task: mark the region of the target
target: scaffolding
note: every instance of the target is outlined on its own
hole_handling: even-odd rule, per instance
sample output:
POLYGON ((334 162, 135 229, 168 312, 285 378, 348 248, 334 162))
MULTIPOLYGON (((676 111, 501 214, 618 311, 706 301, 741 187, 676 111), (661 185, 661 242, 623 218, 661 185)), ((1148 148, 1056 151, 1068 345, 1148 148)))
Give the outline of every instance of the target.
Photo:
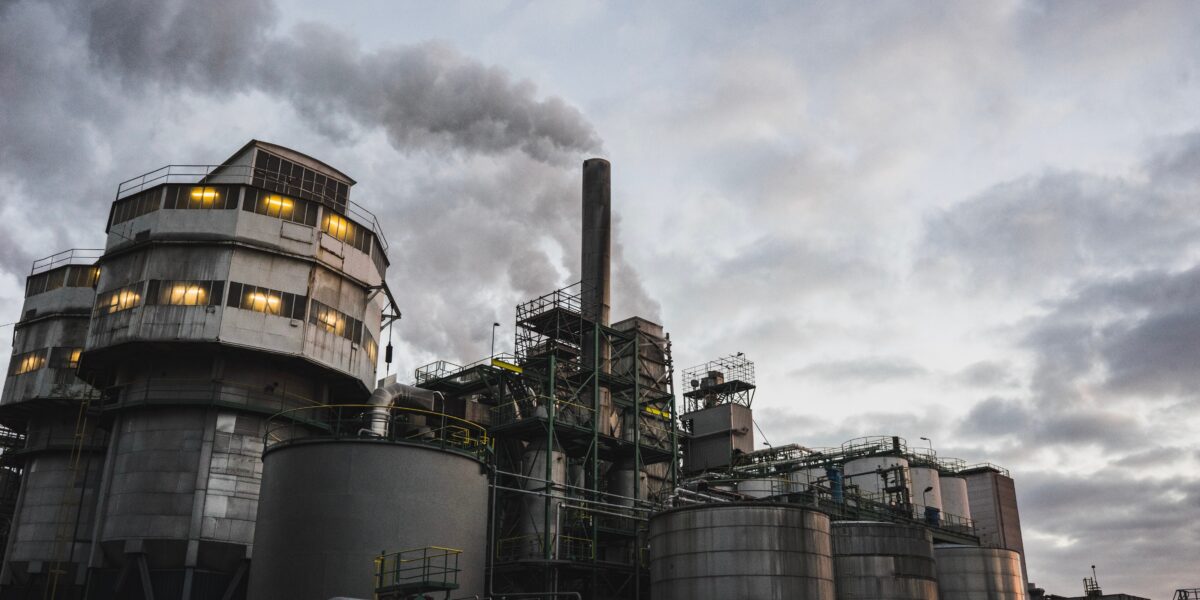
POLYGON ((754 363, 740 352, 733 355, 718 358, 684 370, 682 374, 682 380, 687 391, 683 394, 686 403, 685 412, 692 412, 713 406, 730 403, 751 407, 756 388, 754 363))
POLYGON ((489 580, 495 594, 553 589, 579 593, 585 598, 640 598, 647 594, 648 580, 642 547, 651 497, 660 497, 676 487, 679 437, 672 380, 670 339, 657 324, 636 317, 610 325, 585 317, 582 285, 577 283, 517 305, 515 351, 461 366, 439 361, 415 370, 416 385, 444 393, 448 403, 470 413, 476 406, 488 409, 474 420, 486 424, 495 442, 493 560, 489 580), (529 459, 543 452, 543 460, 529 459))

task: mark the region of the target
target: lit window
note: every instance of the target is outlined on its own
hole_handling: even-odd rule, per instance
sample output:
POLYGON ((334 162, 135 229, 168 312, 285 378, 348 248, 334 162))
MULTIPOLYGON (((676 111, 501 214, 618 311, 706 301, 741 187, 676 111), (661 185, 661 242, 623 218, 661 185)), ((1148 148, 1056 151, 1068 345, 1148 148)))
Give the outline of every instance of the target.
POLYGON ((130 309, 140 305, 142 284, 139 283, 100 294, 97 298, 95 314, 99 316, 110 314, 130 309))
POLYGON ((169 186, 167 190, 163 208, 168 209, 235 209, 237 202, 237 189, 224 186, 169 186))
POLYGON ((50 349, 49 367, 55 369, 69 369, 73 370, 78 368, 81 354, 83 348, 71 347, 55 347, 50 349))
POLYGON ((303 319, 306 311, 307 297, 303 295, 299 295, 237 282, 231 282, 226 306, 296 319, 303 319))
POLYGON ((278 194, 247 188, 243 210, 289 221, 315 226, 317 222, 318 204, 278 194))
POLYGON ((367 229, 326 208, 322 222, 322 230, 334 238, 355 248, 364 253, 369 253, 373 236, 367 229))
POLYGON ((323 223, 322 230, 340 241, 345 241, 348 235, 352 235, 354 227, 347 219, 329 211, 325 216, 323 223))
POLYGON ((194 281, 172 280, 150 280, 147 290, 147 305, 201 306, 205 306, 218 304, 223 294, 224 288, 224 282, 207 280, 194 281))
POLYGON ((377 362, 377 345, 376 343, 369 333, 366 333, 363 345, 368 357, 369 363, 373 365, 377 362))
POLYGON ((9 375, 19 375, 38 370, 46 366, 46 348, 37 350, 13 356, 10 361, 9 375))
POLYGON ((370 340, 370 334, 362 322, 320 302, 313 300, 309 319, 310 323, 326 331, 345 338, 357 344, 364 344, 364 338, 370 340))

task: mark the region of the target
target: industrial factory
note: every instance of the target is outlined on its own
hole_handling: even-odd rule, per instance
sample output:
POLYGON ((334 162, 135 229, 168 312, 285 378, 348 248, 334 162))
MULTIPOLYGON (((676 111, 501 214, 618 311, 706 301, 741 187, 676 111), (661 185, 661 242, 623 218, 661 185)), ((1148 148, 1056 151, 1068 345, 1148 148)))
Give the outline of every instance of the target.
POLYGON ((262 600, 522 598, 597 600, 1021 600, 1042 594, 1028 582, 1014 480, 1003 466, 939 455, 935 448, 884 432, 831 447, 755 445, 754 407, 755 364, 740 352, 676 372, 665 325, 636 315, 610 316, 610 163, 599 158, 583 161, 581 281, 516 305, 514 349, 463 365, 440 361, 377 382, 377 365, 393 361, 386 331, 401 315, 386 279, 388 243, 376 217, 349 198, 356 181, 320 160, 278 145, 253 140, 217 166, 166 166, 117 185, 102 250, 68 250, 32 264, 0 407, 0 504, 4 533, 0 599, 108 599, 262 600))

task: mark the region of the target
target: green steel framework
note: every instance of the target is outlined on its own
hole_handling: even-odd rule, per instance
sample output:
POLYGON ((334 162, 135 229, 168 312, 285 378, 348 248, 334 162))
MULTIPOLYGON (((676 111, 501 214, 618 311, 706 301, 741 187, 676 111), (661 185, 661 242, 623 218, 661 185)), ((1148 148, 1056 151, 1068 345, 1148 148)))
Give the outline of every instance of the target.
POLYGON ((669 337, 657 337, 632 323, 625 331, 585 318, 581 303, 581 286, 577 283, 516 306, 516 353, 462 367, 439 361, 416 370, 417 385, 442 392, 451 405, 471 400, 492 406, 484 423, 495 441, 496 461, 492 482, 496 508, 492 530, 491 593, 542 591, 575 591, 587 598, 640 598, 649 594, 643 546, 645 526, 652 499, 674 489, 678 475, 679 436, 672 382, 673 377, 669 337), (532 444, 561 450, 576 473, 581 466, 585 476, 573 486, 554 481, 554 463, 547 456, 544 473, 521 474, 521 454, 532 444), (644 490, 640 475, 633 478, 633 497, 616 496, 607 489, 605 473, 617 465, 631 466, 638 474, 649 469, 660 475, 660 490, 644 490), (523 502, 531 493, 544 498, 539 539, 529 540, 514 536, 523 502))

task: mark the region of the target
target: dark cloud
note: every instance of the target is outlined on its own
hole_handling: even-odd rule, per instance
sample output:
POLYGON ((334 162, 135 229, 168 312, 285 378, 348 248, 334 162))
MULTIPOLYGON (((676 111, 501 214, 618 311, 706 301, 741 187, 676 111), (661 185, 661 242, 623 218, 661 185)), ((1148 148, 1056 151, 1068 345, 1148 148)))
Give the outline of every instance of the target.
POLYGON ((925 238, 920 248, 918 267, 924 275, 953 278, 975 293, 1001 293, 1017 289, 1051 294, 1083 277, 1176 264, 1200 244, 1200 194, 1181 195, 1174 193, 1174 181, 1160 175, 1180 172, 1179 157, 1189 156, 1200 139, 1192 135, 1179 141, 1185 147, 1150 158, 1145 169, 1153 177, 1146 181, 1106 177, 1080 172, 1054 171, 999 184, 932 217, 926 224, 925 238))
POLYGON ((967 386, 988 388, 995 387, 1013 387, 1020 384, 1016 377, 1013 365, 1003 361, 991 361, 985 360, 970 364, 953 375, 954 379, 967 386))
MULTIPOLYGON (((1016 480, 1031 580, 1044 582, 1048 579, 1066 579, 1065 574, 1049 569, 1048 565, 1077 565, 1081 578, 1090 564, 1096 564, 1107 593, 1148 594, 1155 598, 1169 597, 1173 589, 1193 584, 1186 578, 1195 572, 1195 557, 1200 555, 1200 522, 1193 517, 1200 508, 1200 481, 1178 478, 1150 479, 1107 472, 1094 477, 1060 472, 1025 472, 1016 480), (1152 562, 1152 569, 1138 566, 1152 562)), ((1055 594, 1075 593, 1070 590, 1048 589, 1055 594)))

